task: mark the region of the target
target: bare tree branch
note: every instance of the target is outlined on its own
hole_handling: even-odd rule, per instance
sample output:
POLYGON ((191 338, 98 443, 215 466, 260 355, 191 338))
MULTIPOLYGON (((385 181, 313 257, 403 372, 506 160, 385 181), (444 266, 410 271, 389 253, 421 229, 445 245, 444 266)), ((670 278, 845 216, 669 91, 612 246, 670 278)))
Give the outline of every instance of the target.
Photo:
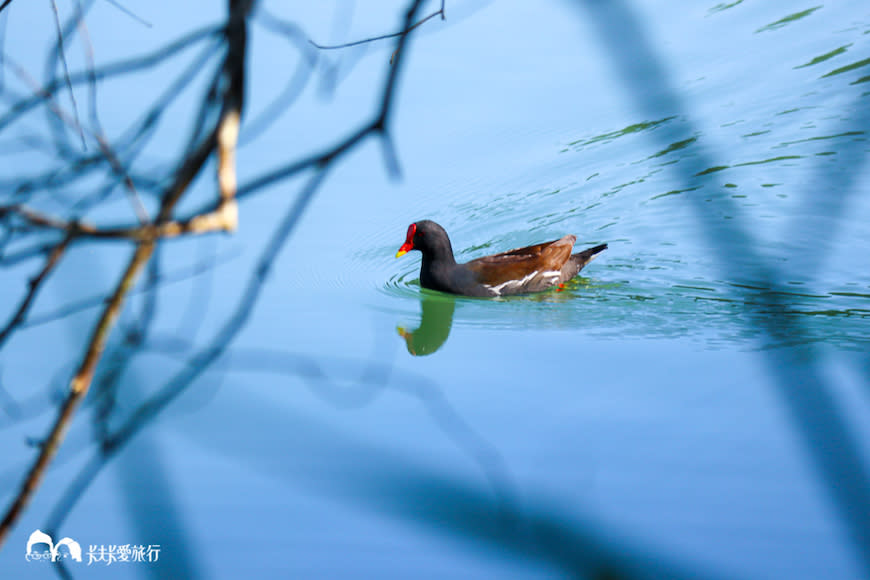
MULTIPOLYGON (((129 75, 154 66, 176 55, 190 46, 203 40, 223 33, 223 27, 209 26, 197 30, 182 37, 147 55, 106 65, 90 72, 76 73, 70 75, 68 82, 74 86, 84 82, 88 82, 92 78, 101 80, 117 76, 129 75)), ((34 96, 27 97, 12 105, 0 119, 0 129, 3 129, 10 124, 21 118, 22 114, 40 105, 50 96, 66 85, 65 79, 56 79, 42 88, 42 92, 34 96)))
MULTIPOLYGON (((70 383, 69 390, 48 436, 42 445, 35 461, 0 524, 0 546, 37 490, 68 429, 77 408, 87 394, 110 333, 118 318, 124 301, 142 270, 152 257, 158 239, 173 231, 173 210, 213 152, 220 150, 220 193, 216 211, 198 216, 187 222, 192 232, 205 224, 212 226, 219 224, 225 229, 234 229, 237 217, 235 201, 234 152, 243 100, 245 54, 247 46, 246 25, 255 0, 229 0, 229 20, 224 32, 229 46, 224 68, 227 84, 223 99, 223 110, 215 126, 180 164, 172 184, 163 194, 160 208, 155 222, 137 227, 146 237, 134 237, 138 244, 93 332, 82 360, 70 383), (192 225, 199 219, 199 226, 192 225)), ((64 247, 83 230, 76 222, 66 222, 20 207, 5 207, 2 213, 15 212, 34 225, 59 229, 66 232, 64 247)), ((87 235, 102 235, 95 232, 106 232, 93 228, 87 235)), ((87 78, 93 79, 96 73, 92 71, 87 78)), ((131 233, 115 231, 115 235, 131 233)))
POLYGON ((0 206, 0 216, 9 213, 17 214, 34 226, 62 231, 72 238, 87 237, 106 239, 127 239, 137 241, 154 241, 160 238, 170 238, 188 234, 200 234, 223 230, 232 231, 235 227, 234 207, 222 201, 216 210, 196 215, 186 220, 178 221, 164 221, 160 223, 147 223, 141 226, 100 228, 86 222, 65 220, 40 213, 25 206, 0 206))
POLYGON ((72 104, 75 123, 79 130, 79 134, 83 148, 87 149, 84 133, 79 120, 76 100, 72 85, 70 81, 69 70, 65 54, 63 32, 57 5, 55 0, 50 0, 54 16, 58 39, 58 43, 60 58, 63 68, 65 80, 72 104))
MULTIPOLYGON (((185 367, 169 380, 165 386, 146 402, 120 427, 103 441, 100 462, 90 465, 77 489, 83 489, 99 469, 156 416, 160 413, 199 376, 210 368, 230 346, 238 334, 245 326, 256 304, 264 283, 279 254, 335 161, 352 150, 368 136, 386 134, 390 110, 404 51, 417 12, 424 0, 415 0, 409 5, 404 31, 397 43, 395 64, 390 70, 383 89, 381 106, 376 112, 372 121, 324 154, 308 161, 314 173, 284 217, 257 262, 235 311, 219 330, 209 345, 192 356, 185 367)), ((217 135, 226 121, 237 109, 227 105, 231 100, 225 100, 225 107, 218 127, 205 138, 200 148, 189 156, 187 162, 191 169, 200 167, 207 157, 206 153, 214 147, 219 147, 217 135)), ((173 188, 166 191, 156 225, 161 225, 170 219, 172 209, 192 176, 191 172, 182 167, 173 188)), ((252 0, 231 0, 231 15, 234 7, 248 13, 252 0)), ((24 486, 18 497, 32 495, 35 486, 24 486)), ((140 241, 136 255, 146 247, 153 247, 153 241, 140 241)), ((62 413, 58 421, 69 421, 72 413, 62 413)), ((0 542, 8 527, 5 523, 0 528, 0 542)), ((37 464, 41 475, 47 462, 37 464)), ((237 95, 239 108, 241 104, 241 95, 237 95)), ((230 197, 231 190, 228 186, 226 196, 230 197)), ((227 67, 231 68, 228 55, 227 67)))
MULTIPOLYGON (((406 28, 401 31, 363 39, 347 43, 336 45, 325 45, 319 44, 309 38, 309 42, 318 49, 327 50, 332 50, 346 48, 373 42, 381 40, 403 36, 409 32, 435 17, 440 15, 442 20, 446 19, 445 8, 445 0, 441 0, 441 4, 440 9, 426 16, 408 28, 406 28)), ((391 57, 391 65, 393 60, 391 57)))
MULTIPOLYGON (((107 297, 99 294, 66 304, 50 311, 30 314, 27 319, 20 322, 17 328, 29 328, 53 322, 79 312, 107 304, 107 297)), ((130 295, 146 293, 155 285, 162 287, 195 278, 208 271, 215 265, 228 262, 236 258, 236 255, 228 255, 212 261, 201 260, 193 265, 160 274, 156 280, 145 286, 138 286, 130 291, 130 295)))
POLYGON ((87 70, 89 74, 89 80, 88 84, 90 100, 89 115, 100 150, 103 154, 114 172, 121 177, 128 193, 128 198, 141 225, 150 221, 147 211, 140 198, 131 177, 109 143, 102 126, 99 116, 97 105, 97 81, 94 73, 95 65, 93 48, 87 26, 83 18, 79 22, 79 28, 87 63, 87 70))
POLYGON ((144 19, 121 4, 116 0, 105 0, 110 4, 117 8, 119 10, 146 27, 151 28, 153 27, 152 23, 144 19))
POLYGON ((141 269, 149 259, 154 247, 154 242, 143 242, 138 246, 99 321, 96 326, 81 364, 70 384, 70 390, 61 408, 47 439, 43 442, 37 457, 14 500, 0 523, 0 546, 37 490, 51 461, 62 443, 76 409, 87 393, 96 368, 112 327, 119 313, 127 292, 133 285, 141 269))
POLYGON ((24 320, 28 310, 31 305, 43 282, 59 262, 62 256, 74 237, 68 233, 60 243, 54 246, 45 261, 43 267, 37 275, 30 280, 28 291, 18 308, 9 321, 0 332, 0 348, 19 324, 24 320))

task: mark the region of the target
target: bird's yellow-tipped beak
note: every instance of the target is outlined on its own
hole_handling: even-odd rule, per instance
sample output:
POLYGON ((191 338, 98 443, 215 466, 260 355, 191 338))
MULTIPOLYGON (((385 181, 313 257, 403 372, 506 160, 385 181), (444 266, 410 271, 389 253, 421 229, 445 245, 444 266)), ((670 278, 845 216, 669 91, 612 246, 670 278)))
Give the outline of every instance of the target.
POLYGON ((404 255, 413 248, 412 244, 409 242, 407 242, 401 246, 394 257, 398 258, 404 255))
POLYGON ((401 246, 397 252, 395 257, 398 258, 402 256, 414 248, 413 242, 415 233, 417 228, 416 223, 412 223, 408 228, 405 243, 401 246))

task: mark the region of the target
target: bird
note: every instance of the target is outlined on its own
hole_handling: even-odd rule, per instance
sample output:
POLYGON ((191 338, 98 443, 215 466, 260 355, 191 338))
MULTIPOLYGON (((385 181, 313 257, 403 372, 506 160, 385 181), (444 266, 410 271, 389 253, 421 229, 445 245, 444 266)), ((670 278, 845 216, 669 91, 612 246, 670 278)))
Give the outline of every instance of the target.
POLYGON ((396 259, 413 250, 419 250, 422 255, 420 283, 423 288, 459 295, 479 297, 495 297, 540 292, 561 284, 576 276, 584 266, 609 246, 602 244, 571 254, 577 236, 568 235, 556 240, 479 258, 463 263, 456 262, 450 240, 444 228, 432 220, 422 220, 411 224, 408 228, 405 242, 396 253, 396 259))

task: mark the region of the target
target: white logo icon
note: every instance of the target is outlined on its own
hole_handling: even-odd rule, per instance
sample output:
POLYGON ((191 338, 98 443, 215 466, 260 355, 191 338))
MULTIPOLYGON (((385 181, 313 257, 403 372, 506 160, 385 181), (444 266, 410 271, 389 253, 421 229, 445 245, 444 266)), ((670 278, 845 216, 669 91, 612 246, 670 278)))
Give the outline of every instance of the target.
POLYGON ((63 538, 55 545, 51 537, 40 530, 36 529, 29 537, 26 548, 26 558, 28 561, 36 559, 40 559, 45 556, 50 556, 51 562, 67 557, 59 552, 60 546, 66 546, 69 552, 69 556, 74 560, 79 562, 83 561, 81 555, 82 551, 79 543, 68 537, 63 538), (42 554, 33 551, 33 546, 37 544, 47 544, 49 549, 48 552, 42 554))

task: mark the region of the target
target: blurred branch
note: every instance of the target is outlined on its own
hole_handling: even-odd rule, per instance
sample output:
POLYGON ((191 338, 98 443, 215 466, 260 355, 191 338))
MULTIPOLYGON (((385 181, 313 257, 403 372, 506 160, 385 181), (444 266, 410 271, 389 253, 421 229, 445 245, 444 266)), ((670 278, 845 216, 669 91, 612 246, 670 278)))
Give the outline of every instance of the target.
POLYGON ((116 0, 105 0, 110 4, 117 8, 119 10, 146 27, 151 28, 154 26, 150 22, 144 19, 121 4, 116 0))
POLYGON ((69 69, 65 54, 64 38, 58 10, 56 0, 50 0, 54 17, 58 39, 57 41, 60 58, 63 68, 64 80, 68 90, 73 109, 73 114, 75 122, 75 126, 78 127, 80 137, 83 148, 87 148, 85 140, 84 132, 78 117, 78 109, 74 91, 70 80, 69 69))
MULTIPOLYGON (((106 296, 99 294, 74 302, 66 304, 59 308, 46 312, 29 315, 27 320, 21 321, 19 328, 28 328, 49 323, 88 309, 97 307, 106 304, 106 296)), ((205 261, 201 261, 191 266, 169 272, 162 272, 153 283, 160 287, 188 280, 209 271, 213 264, 205 261)), ((130 291, 130 295, 146 293, 150 287, 138 286, 130 291)), ((228 256, 221 261, 231 261, 236 256, 228 256)))
POLYGON ((218 202, 218 207, 213 211, 197 215, 182 221, 164 221, 160 223, 147 223, 140 226, 128 227, 113 227, 101 228, 85 222, 77 221, 69 221, 46 215, 22 205, 0 206, 0 217, 9 214, 16 214, 34 226, 62 231, 73 240, 82 237, 109 239, 127 239, 137 241, 154 241, 160 238, 170 238, 188 234, 199 234, 217 231, 231 231, 235 229, 237 216, 232 198, 218 202))
MULTIPOLYGON (((765 350, 765 361, 773 381, 836 508, 841 521, 852 540, 866 573, 870 573, 870 477, 863 458, 867 456, 842 416, 819 364, 822 357, 817 348, 808 342, 803 347, 765 350)), ((708 203, 703 196, 687 196, 709 245, 727 279, 733 279, 736 269, 746 282, 740 286, 762 288, 757 300, 747 300, 747 292, 742 293, 750 328, 761 330, 769 345, 789 344, 807 333, 784 297, 788 292, 783 286, 784 272, 758 252, 759 245, 752 232, 743 227, 742 213, 730 197, 717 196, 714 203, 708 203), (716 217, 721 213, 735 218, 724 221, 716 217)), ((656 119, 664 112, 686 118, 687 107, 676 88, 669 81, 668 70, 659 61, 641 20, 628 2, 615 0, 605 2, 578 0, 575 5, 585 7, 612 59, 613 68, 619 73, 638 110, 656 119)), ((676 168, 686 190, 710 184, 713 178, 707 168, 721 166, 710 153, 696 145, 692 155, 684 157, 676 168)), ((690 139, 701 133, 688 123, 670 124, 652 133, 664 147, 690 139)))
MULTIPOLYGON (((255 0, 229 0, 229 20, 224 30, 228 49, 223 71, 226 83, 221 114, 216 125, 186 157, 177 170, 172 184, 164 193, 155 223, 139 226, 145 237, 136 235, 137 246, 107 305, 104 309, 88 343, 84 356, 70 383, 69 389, 48 436, 42 445, 36 459, 0 525, 0 546, 5 539, 38 488, 51 461, 62 443, 77 408, 87 394, 111 331, 120 313, 124 301, 142 270, 153 254, 158 239, 173 231, 172 212, 211 154, 217 152, 220 158, 219 171, 220 196, 215 211, 187 222, 192 231, 198 231, 205 224, 234 230, 236 223, 234 151, 243 99, 245 54, 247 47, 246 25, 255 0), (199 226, 191 225, 199 218, 199 226)), ((79 224, 49 217, 19 206, 6 206, 0 216, 13 211, 36 226, 61 229, 67 233, 62 243, 64 247, 83 232, 79 224)), ((106 232, 93 227, 87 235, 99 235, 106 232)), ((91 81, 96 77, 96 70, 85 76, 91 81)))
POLYGON ((0 546, 38 488, 51 461, 62 443, 76 409, 87 393, 96 368, 112 327, 118 315, 127 292, 133 285, 141 269, 150 257, 154 247, 154 242, 143 242, 138 246, 100 319, 95 328, 80 366, 70 384, 69 392, 63 403, 49 435, 42 444, 37 457, 14 500, 0 525, 0 546))
POLYGON ((7 254, 4 252, 0 252, 0 268, 8 268, 19 264, 19 263, 34 259, 39 256, 43 256, 48 254, 53 250, 56 245, 55 243, 37 245, 25 248, 16 252, 7 254))
MULTIPOLYGON (((108 64, 89 72, 74 73, 70 75, 69 81, 73 86, 93 79, 102 80, 117 76, 128 75, 154 66, 174 56, 188 47, 204 39, 224 33, 224 27, 208 26, 190 33, 144 56, 108 64)), ((65 79, 56 79, 42 88, 42 93, 22 99, 11 106, 6 114, 0 117, 0 129, 4 129, 13 122, 21 118, 22 114, 41 104, 50 96, 66 85, 65 79)))
MULTIPOLYGON (((96 108, 96 92, 97 74, 94 66, 92 50, 89 40, 86 26, 82 23, 80 27, 86 48, 86 55, 88 66, 84 79, 87 81, 91 95, 91 121, 95 129, 87 131, 97 143, 101 154, 108 164, 114 174, 121 177, 134 210, 141 224, 148 222, 148 215, 139 197, 130 173, 108 142, 103 131, 96 108)), ((78 118, 71 118, 54 101, 50 90, 42 88, 17 64, 10 60, 9 66, 25 83, 29 84, 35 93, 43 97, 50 108, 60 120, 84 134, 85 130, 80 124, 78 118)), ((59 178, 60 173, 50 173, 39 179, 21 182, 16 186, 16 191, 30 191, 51 185, 57 186, 64 184, 67 180, 59 178)), ((91 158, 77 158, 72 164, 69 159, 63 159, 62 172, 66 172, 74 179, 79 179, 85 176, 85 172, 81 171, 84 167, 96 165, 101 159, 91 158)), ((186 75, 184 79, 185 83, 190 81, 193 75, 186 75)), ((179 94, 179 89, 171 93, 172 99, 179 94)), ((153 117, 147 117, 143 125, 150 122, 153 117)), ((157 102, 165 106, 166 102, 157 102)))
POLYGON ((446 19, 445 10, 445 0, 441 0, 440 9, 426 16, 409 27, 405 28, 401 31, 368 38, 338 45, 323 45, 319 44, 309 38, 309 42, 318 49, 327 50, 341 49, 381 40, 398 37, 406 35, 411 31, 433 18, 440 15, 442 20, 446 19))
MULTIPOLYGON (((83 147, 86 148, 85 139, 85 133, 77 114, 75 99, 73 98, 73 102, 74 112, 72 117, 65 113, 59 104, 55 103, 53 99, 53 95, 39 86, 35 79, 31 78, 22 67, 6 56, 7 64, 22 82, 29 85, 35 94, 41 96, 48 104, 48 108, 58 119, 77 132, 81 137, 83 147)), ((69 83, 69 88, 72 93, 72 85, 69 83)))
POLYGON ((326 175, 332 163, 348 152, 370 135, 385 133, 404 48, 416 14, 423 0, 415 0, 409 7, 406 17, 406 32, 398 39, 396 64, 390 70, 383 92, 382 102, 372 121, 321 156, 310 158, 309 165, 317 169, 279 225, 257 263, 234 313, 217 333, 211 344, 192 356, 185 368, 169 381, 163 389, 118 429, 114 437, 105 444, 112 449, 119 449, 146 424, 158 414, 179 394, 218 359, 245 325, 256 303, 270 269, 274 266, 277 257, 326 175))
POLYGON ((87 62, 87 70, 89 74, 89 80, 88 84, 90 100, 89 114, 91 122, 94 128, 94 134, 100 149, 114 172, 122 178, 125 188, 128 193, 128 198, 140 223, 145 225, 149 220, 148 213, 141 200, 131 177, 109 143, 99 117, 97 102, 97 82, 94 72, 96 67, 94 57, 93 47, 86 23, 82 19, 79 24, 80 32, 87 62))
MULTIPOLYGON (((387 134, 390 111, 402 59, 414 20, 423 0, 414 0, 408 7, 404 32, 397 41, 395 65, 390 68, 383 90, 381 105, 370 122, 322 155, 311 158, 307 166, 315 171, 276 229, 256 264, 233 314, 227 319, 209 344, 189 358, 186 365, 112 433, 103 439, 99 457, 86 466, 75 486, 77 495, 84 490, 99 470, 135 436, 223 355, 246 324, 258 300, 270 271, 274 267, 278 255, 334 163, 370 136, 374 135, 383 137, 387 134)), ((158 215, 158 223, 169 218, 166 204, 173 204, 181 193, 171 188, 164 197, 164 206, 158 215)), ((216 133, 222 127, 232 133, 232 129, 224 127, 224 120, 235 111, 233 100, 229 100, 216 133)), ((216 145, 217 138, 214 131, 202 144, 216 145)), ((235 199, 227 179, 225 197, 235 199)), ((233 50, 229 50, 226 67, 231 68, 230 61, 238 62, 239 58, 230 58, 233 50)), ((281 178, 273 176, 268 183, 281 178)), ((232 142, 231 133, 226 142, 232 142)), ((150 242, 140 242, 140 246, 150 242)))
POLYGON ((28 282, 29 289, 16 311, 7 324, 0 332, 0 349, 16 327, 24 320, 28 310, 45 279, 55 267, 72 240, 72 236, 68 233, 61 242, 54 246, 47 257, 43 266, 39 273, 28 282))
MULTIPOLYGON (((46 153, 57 158, 57 167, 35 176, 17 177, 0 183, 0 189, 10 188, 19 199, 41 191, 52 193, 56 201, 62 201, 73 184, 82 182, 106 165, 107 171, 107 183, 97 191, 66 204, 72 215, 86 210, 105 199, 118 185, 117 177, 123 182, 141 225, 148 219, 138 195, 139 188, 158 196, 168 180, 162 176, 168 172, 168 168, 154 167, 146 173, 132 171, 132 164, 143 151, 169 107, 206 68, 205 64, 221 51, 217 42, 207 42, 202 51, 169 83, 150 107, 110 146, 102 131, 95 107, 97 81, 127 72, 126 68, 157 66, 166 58, 177 56, 194 41, 212 37, 214 32, 223 32, 226 38, 226 26, 199 30, 148 55, 97 68, 93 64, 85 29, 82 25, 82 35, 86 42, 88 65, 86 72, 73 74, 71 80, 73 85, 86 81, 91 91, 91 116, 95 131, 94 139, 101 147, 98 155, 79 155, 73 150, 37 138, 30 147, 38 147, 46 153)), ((0 116, 0 129, 23 117, 28 110, 41 103, 46 103, 50 108, 58 109, 52 99, 53 91, 62 86, 56 78, 41 88, 22 71, 18 73, 33 87, 39 98, 21 98, 14 102, 8 113, 0 116)), ((205 112, 213 109, 220 99, 216 93, 203 101, 203 112, 190 141, 182 150, 184 155, 197 146, 204 132, 205 112)), ((220 74, 215 74, 215 86, 220 74)))
MULTIPOLYGON (((277 373, 300 378, 312 393, 327 404, 344 409, 360 408, 371 403, 384 391, 396 392, 417 400, 437 428, 480 467, 482 473, 491 486, 496 503, 506 517, 515 510, 519 500, 516 487, 497 448, 478 433, 455 409, 440 387, 424 376, 406 372, 396 372, 390 363, 379 362, 376 355, 370 360, 364 362, 364 367, 358 377, 344 381, 333 380, 325 369, 322 358, 314 358, 303 354, 269 349, 227 348, 224 352, 227 359, 226 370, 235 373, 277 373)), ((53 511, 50 528, 58 525, 123 440, 118 436, 125 432, 119 430, 112 434, 107 430, 99 437, 102 444, 97 455, 86 464, 53 511)), ((189 343, 173 335, 164 337, 157 337, 142 346, 145 350, 164 354, 175 359, 185 359, 183 353, 193 348, 189 343)), ((165 391, 147 401, 133 415, 128 425, 142 425, 143 412, 149 412, 164 399, 165 391)), ((337 358, 332 361, 337 366, 353 365, 358 361, 337 358)), ((186 365, 193 366, 195 361, 190 360, 186 365)))
POLYGON ((243 142, 250 142, 255 139, 274 122, 276 118, 294 102, 302 93, 318 61, 319 52, 307 42, 307 36, 297 24, 279 19, 262 7, 258 9, 256 21, 268 30, 283 37, 296 47, 303 65, 295 67, 292 75, 279 95, 252 119, 247 120, 243 142))
POLYGON ((282 167, 268 172, 239 187, 237 194, 238 198, 245 197, 273 184, 286 179, 298 173, 311 168, 323 168, 342 156, 372 134, 376 134, 384 140, 383 150, 387 169, 396 175, 399 169, 399 165, 390 141, 388 128, 395 88, 406 41, 414 27, 412 23, 421 2, 416 0, 409 9, 404 31, 399 37, 392 61, 392 65, 383 88, 381 106, 373 119, 348 137, 324 151, 290 163, 282 167))
MULTIPOLYGON (((275 462, 273 450, 254 450, 236 433, 220 426, 202 433, 196 426, 191 429, 199 441, 250 472, 266 475, 283 483, 350 504, 354 508, 397 519, 405 525, 447 534, 452 538, 488 550, 502 558, 508 553, 512 564, 525 561, 548 567, 551 576, 608 580, 623 578, 713 579, 723 577, 688 564, 653 547, 601 528, 600 515, 582 513, 544 492, 521 499, 515 496, 497 452, 477 434, 469 432, 436 385, 414 373, 385 376, 394 370, 382 367, 373 382, 349 388, 331 382, 317 360, 304 355, 271 350, 230 348, 226 353, 231 359, 230 371, 294 373, 325 401, 346 406, 367 402, 375 390, 386 387, 417 398, 436 425, 486 469, 484 475, 503 487, 494 486, 493 492, 418 454, 402 454, 376 446, 345 431, 332 428, 289 406, 280 408, 244 393, 230 400, 231 413, 257 418, 257 424, 272 436, 284 453, 282 461, 275 462), (293 430, 281 429, 280 425, 293 424, 293 430)), ((117 449, 113 445, 105 456, 102 451, 88 458, 56 504, 49 519, 52 529, 59 526, 117 449)), ((180 345, 173 335, 164 351, 174 356, 180 345)), ((364 372, 357 383, 372 379, 364 372)), ((354 361, 335 359, 339 366, 354 361)))

